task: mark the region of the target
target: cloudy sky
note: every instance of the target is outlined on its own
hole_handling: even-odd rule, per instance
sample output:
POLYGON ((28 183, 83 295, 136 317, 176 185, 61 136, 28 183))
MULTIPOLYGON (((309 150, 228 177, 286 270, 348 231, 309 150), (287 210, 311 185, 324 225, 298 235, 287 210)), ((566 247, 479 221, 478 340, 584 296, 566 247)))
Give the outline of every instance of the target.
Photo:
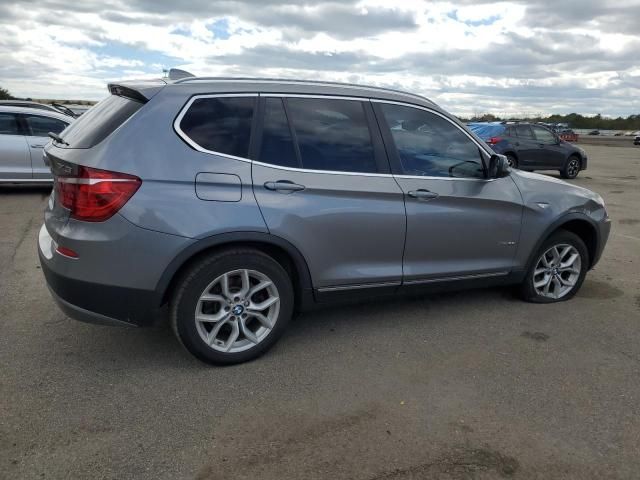
POLYGON ((321 2, 266 0, 0 0, 0 85, 21 97, 72 99, 100 99, 106 95, 106 83, 115 79, 158 77, 166 67, 181 67, 198 75, 253 76, 324 79, 395 87, 426 95, 458 115, 490 112, 500 114, 571 113, 618 115, 640 114, 640 0, 516 0, 501 2, 477 0, 450 2, 406 0, 349 0, 321 2))

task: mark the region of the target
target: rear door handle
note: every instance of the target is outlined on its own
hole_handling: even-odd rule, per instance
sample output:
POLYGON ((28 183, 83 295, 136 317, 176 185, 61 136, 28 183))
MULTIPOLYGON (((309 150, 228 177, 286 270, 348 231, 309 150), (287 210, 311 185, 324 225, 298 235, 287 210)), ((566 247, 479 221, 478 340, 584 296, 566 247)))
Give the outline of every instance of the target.
POLYGON ((293 183, 293 182, 285 180, 280 180, 278 181, 272 181, 264 183, 264 187, 269 190, 276 191, 281 191, 292 192, 304 190, 305 186, 293 183))
POLYGON ((44 148, 45 146, 45 144, 31 144, 30 146, 33 148, 44 148))
POLYGON ((409 191, 408 194, 410 197, 415 198, 421 200, 429 200, 437 198, 440 195, 438 194, 425 189, 420 189, 413 191, 409 191))

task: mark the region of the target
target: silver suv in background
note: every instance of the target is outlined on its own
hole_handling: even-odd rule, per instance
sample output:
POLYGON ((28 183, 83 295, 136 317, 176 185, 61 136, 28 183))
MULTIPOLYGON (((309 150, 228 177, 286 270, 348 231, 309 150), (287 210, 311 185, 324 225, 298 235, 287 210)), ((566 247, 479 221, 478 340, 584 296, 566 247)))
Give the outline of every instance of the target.
POLYGON ((179 80, 109 85, 111 95, 79 119, 45 150, 56 180, 39 237, 39 253, 44 274, 58 306, 71 317, 95 323, 143 326, 153 324, 167 313, 177 338, 195 356, 210 363, 235 363, 252 359, 267 350, 283 332, 294 312, 339 299, 477 286, 519 284, 524 300, 546 303, 568 300, 580 287, 588 270, 597 264, 609 234, 610 222, 600 195, 553 178, 511 169, 475 134, 428 99, 407 93, 355 85, 264 79, 186 78, 179 80))
POLYGON ((43 148, 50 141, 49 132, 59 134, 73 121, 73 117, 45 109, 14 106, 0 106, 0 183, 28 183, 51 182, 53 178, 49 167, 45 164, 43 156, 43 148))

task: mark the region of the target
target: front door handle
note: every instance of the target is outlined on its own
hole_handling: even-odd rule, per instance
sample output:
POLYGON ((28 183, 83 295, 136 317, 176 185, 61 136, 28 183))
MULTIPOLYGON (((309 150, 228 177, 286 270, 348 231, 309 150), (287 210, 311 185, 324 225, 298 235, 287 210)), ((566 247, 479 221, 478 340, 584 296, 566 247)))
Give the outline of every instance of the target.
POLYGON ((429 200, 437 198, 440 195, 438 194, 425 189, 420 189, 413 191, 409 191, 408 194, 410 197, 415 198, 421 200, 429 200))
POLYGON ((274 191, 281 191, 292 192, 304 190, 305 186, 293 183, 293 182, 285 180, 280 180, 278 181, 270 181, 265 183, 264 186, 266 189, 274 191))
POLYGON ((30 146, 33 148, 44 148, 45 146, 45 144, 31 144, 30 146))

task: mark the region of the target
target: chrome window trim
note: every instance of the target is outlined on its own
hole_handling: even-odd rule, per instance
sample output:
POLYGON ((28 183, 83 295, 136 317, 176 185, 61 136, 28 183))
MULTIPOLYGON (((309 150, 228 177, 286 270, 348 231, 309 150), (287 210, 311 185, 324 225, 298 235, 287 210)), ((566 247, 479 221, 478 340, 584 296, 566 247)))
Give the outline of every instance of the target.
POLYGON ((208 154, 245 162, 265 167, 281 170, 302 173, 372 177, 433 180, 490 182, 497 179, 454 177, 397 175, 382 173, 374 173, 307 169, 275 165, 206 149, 195 142, 180 128, 180 124, 186 113, 195 100, 203 98, 234 97, 263 97, 292 98, 317 98, 347 100, 367 102, 386 103, 421 109, 440 116, 467 135, 472 141, 486 152, 471 136, 448 118, 435 110, 415 104, 362 97, 335 96, 311 94, 295 94, 261 93, 226 93, 200 94, 192 96, 180 111, 173 124, 174 129, 180 138, 197 151, 208 154))
POLYGON ((366 97, 354 97, 334 95, 308 94, 301 94, 297 93, 293 94, 281 93, 260 93, 260 96, 266 98, 270 97, 283 98, 306 98, 319 99, 342 100, 351 101, 370 102, 370 98, 366 97))

